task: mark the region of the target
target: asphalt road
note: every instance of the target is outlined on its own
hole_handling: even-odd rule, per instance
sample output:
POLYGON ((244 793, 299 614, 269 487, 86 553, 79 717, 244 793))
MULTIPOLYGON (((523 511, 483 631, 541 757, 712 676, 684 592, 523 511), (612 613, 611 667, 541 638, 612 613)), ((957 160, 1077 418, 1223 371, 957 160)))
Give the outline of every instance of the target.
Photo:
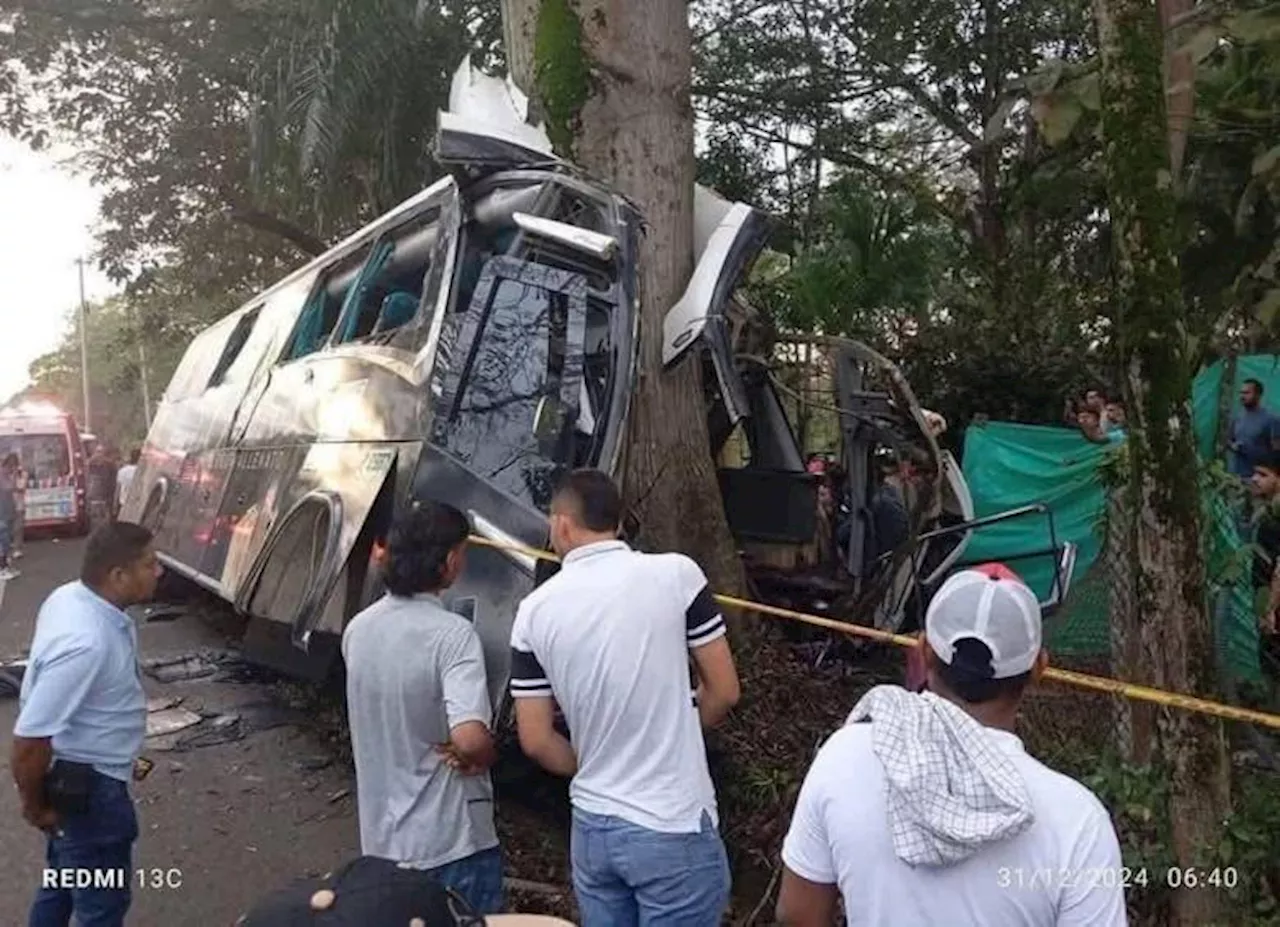
MULTIPOLYGON (((152 774, 134 789, 141 835, 135 850, 134 900, 128 923, 145 926, 168 924, 231 925, 258 897, 301 876, 319 874, 358 854, 359 846, 352 779, 340 764, 328 762, 324 745, 294 723, 246 734, 240 741, 165 752, 165 739, 150 738, 144 754, 156 762, 152 774)), ((18 563, 23 575, 7 584, 0 607, 0 657, 10 660, 27 654, 38 606, 49 592, 78 573, 80 541, 29 541, 26 558, 18 563)), ((0 868, 0 925, 23 924, 44 864, 44 837, 22 822, 15 789, 0 786, 0 830, 5 836, 0 868)), ((196 679, 165 684, 146 678, 149 697, 182 699, 180 708, 251 719, 272 693, 263 683, 196 679)), ((223 648, 226 641, 205 622, 185 616, 169 623, 139 623, 139 638, 143 661, 223 648)), ((17 699, 0 699, 0 722, 9 733, 17 714, 17 699)), ((166 739, 170 742, 209 729, 211 719, 166 739)), ((7 743, 2 750, 5 782, 9 781, 7 743)))

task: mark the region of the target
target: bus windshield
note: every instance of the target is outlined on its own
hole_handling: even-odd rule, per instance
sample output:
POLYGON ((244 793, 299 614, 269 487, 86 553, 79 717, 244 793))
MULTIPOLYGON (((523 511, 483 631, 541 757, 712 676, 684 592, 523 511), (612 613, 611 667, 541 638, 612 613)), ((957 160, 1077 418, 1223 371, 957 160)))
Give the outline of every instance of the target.
POLYGON ((56 485, 71 475, 71 463, 68 442, 65 435, 49 433, 0 436, 0 460, 11 454, 17 454, 21 465, 33 487, 56 485))

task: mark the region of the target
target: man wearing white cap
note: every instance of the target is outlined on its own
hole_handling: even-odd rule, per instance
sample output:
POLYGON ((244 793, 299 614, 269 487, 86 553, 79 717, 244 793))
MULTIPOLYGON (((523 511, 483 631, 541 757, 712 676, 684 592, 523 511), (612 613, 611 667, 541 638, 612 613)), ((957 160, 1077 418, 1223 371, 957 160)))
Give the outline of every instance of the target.
POLYGON ((1029 757, 1013 729, 1026 686, 1044 670, 1040 611, 1035 595, 1007 567, 991 565, 958 573, 946 581, 928 606, 923 647, 928 690, 917 695, 895 686, 876 686, 859 701, 845 725, 822 746, 803 784, 782 853, 784 866, 777 917, 785 925, 830 925, 841 895, 849 925, 923 925, 998 924, 1002 927, 1123 927, 1126 923, 1124 886, 1143 883, 1141 871, 1123 869, 1118 840, 1106 809, 1086 787, 1029 757))

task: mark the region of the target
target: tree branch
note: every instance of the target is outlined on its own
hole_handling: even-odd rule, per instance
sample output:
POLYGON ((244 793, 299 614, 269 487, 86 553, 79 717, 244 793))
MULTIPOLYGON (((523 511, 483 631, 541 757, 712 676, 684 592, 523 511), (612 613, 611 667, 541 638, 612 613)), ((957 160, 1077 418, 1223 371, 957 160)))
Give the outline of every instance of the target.
POLYGON ((948 110, 938 101, 933 98, 924 88, 912 81, 902 81, 895 86, 903 90, 926 112, 968 145, 975 148, 982 144, 982 139, 962 121, 956 113, 948 110))
POLYGON ((327 251, 329 246, 323 240, 289 221, 280 217, 252 207, 232 207, 228 213, 229 218, 251 228, 277 236, 284 239, 309 256, 317 256, 327 251))

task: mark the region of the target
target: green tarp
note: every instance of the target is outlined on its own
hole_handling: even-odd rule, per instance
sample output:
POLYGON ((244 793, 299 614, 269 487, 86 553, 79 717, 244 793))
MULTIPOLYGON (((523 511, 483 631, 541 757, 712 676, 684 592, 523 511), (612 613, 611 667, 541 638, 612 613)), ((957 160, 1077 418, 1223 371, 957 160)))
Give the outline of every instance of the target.
MULTIPOLYGON (((1091 444, 1072 429, 992 423, 966 429, 962 464, 979 518, 1037 502, 1050 508, 1057 542, 1070 541, 1079 547, 1070 596, 1046 626, 1049 647, 1059 654, 1104 655, 1109 651, 1109 579, 1099 562, 1100 526, 1106 502, 1098 468, 1111 447, 1091 444)), ((1212 587, 1220 665, 1240 679, 1258 679, 1258 634, 1247 574, 1222 568, 1242 547, 1234 516, 1223 498, 1205 498, 1205 505, 1210 517, 1209 546, 1210 573, 1225 579, 1212 587)), ((975 531, 964 560, 1007 560, 1044 599, 1052 587, 1054 564, 1049 555, 1013 560, 1014 555, 1051 548, 1050 526, 1045 516, 1031 515, 975 531)), ((1198 448, 1205 457, 1212 454, 1219 422, 1219 408, 1224 368, 1219 362, 1201 372, 1193 387, 1193 412, 1198 448)), ((1253 377, 1263 382, 1273 403, 1280 402, 1280 361, 1267 355, 1239 358, 1231 398, 1232 406, 1243 379, 1253 377)))

